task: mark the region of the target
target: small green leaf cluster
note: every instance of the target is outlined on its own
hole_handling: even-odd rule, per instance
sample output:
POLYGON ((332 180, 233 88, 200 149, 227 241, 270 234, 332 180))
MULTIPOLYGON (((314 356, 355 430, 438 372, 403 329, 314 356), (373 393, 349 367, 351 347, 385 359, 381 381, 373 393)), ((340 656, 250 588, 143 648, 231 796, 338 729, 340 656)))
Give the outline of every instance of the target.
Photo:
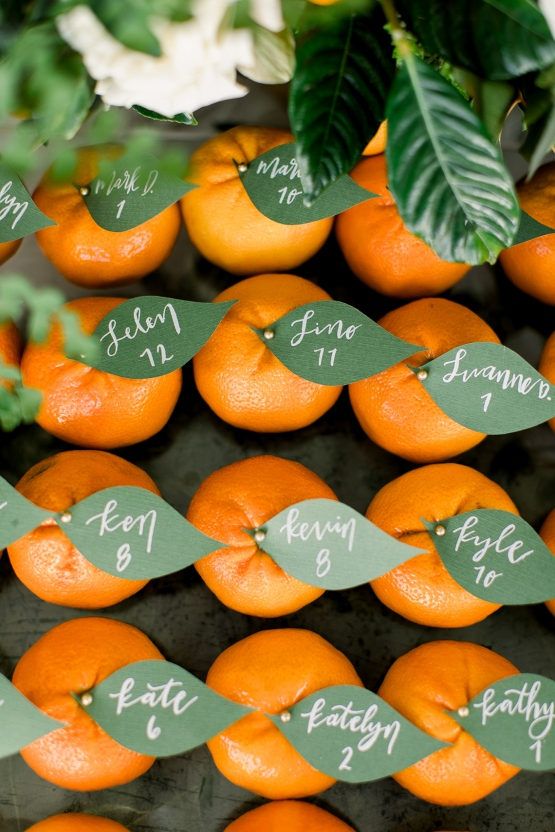
MULTIPOLYGON (((0 324, 25 318, 29 340, 42 343, 47 337, 53 323, 58 323, 62 327, 64 352, 68 357, 79 360, 94 361, 97 356, 97 343, 82 332, 78 317, 63 306, 65 298, 59 291, 50 288, 39 290, 20 275, 9 275, 2 278, 0 285, 0 324)), ((0 428, 5 431, 11 431, 22 423, 29 423, 33 421, 40 406, 41 397, 39 391, 23 387, 19 368, 5 366, 0 360, 0 428)))

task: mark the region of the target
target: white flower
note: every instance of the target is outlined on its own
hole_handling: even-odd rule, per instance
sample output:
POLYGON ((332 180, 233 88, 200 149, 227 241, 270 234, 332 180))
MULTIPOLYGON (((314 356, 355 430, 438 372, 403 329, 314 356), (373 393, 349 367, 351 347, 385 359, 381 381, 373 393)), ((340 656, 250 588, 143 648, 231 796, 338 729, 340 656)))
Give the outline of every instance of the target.
POLYGON ((555 0, 540 0, 539 5, 542 12, 551 30, 553 37, 555 37, 555 0))
POLYGON ((285 27, 281 4, 280 0, 251 0, 250 5, 252 18, 258 25, 275 33, 281 32, 285 27))
MULTIPOLYGON (((156 57, 128 49, 108 32, 88 6, 80 5, 56 19, 60 35, 81 55, 88 72, 97 82, 95 91, 108 105, 130 107, 138 105, 169 117, 185 112, 189 113, 215 102, 244 96, 248 90, 236 81, 236 70, 239 65, 246 68, 256 66, 254 39, 250 29, 222 29, 222 23, 232 0, 196 0, 193 7, 194 17, 181 24, 153 18, 150 26, 159 41, 162 54, 156 57)), ((257 4, 270 8, 275 0, 258 0, 257 4)), ((274 15, 273 24, 278 22, 274 15)))

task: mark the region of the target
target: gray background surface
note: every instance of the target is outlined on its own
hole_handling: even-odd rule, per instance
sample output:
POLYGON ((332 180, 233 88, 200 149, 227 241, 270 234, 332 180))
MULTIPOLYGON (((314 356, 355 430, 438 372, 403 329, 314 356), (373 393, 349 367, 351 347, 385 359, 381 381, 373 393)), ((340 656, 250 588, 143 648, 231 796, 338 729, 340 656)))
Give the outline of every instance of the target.
MULTIPOLYGON (((150 635, 167 657, 203 678, 216 656, 231 643, 257 630, 278 627, 303 627, 317 631, 350 657, 366 685, 375 691, 394 659, 422 642, 444 638, 474 641, 500 652, 525 671, 554 675, 555 659, 552 618, 543 606, 503 609, 477 626, 455 630, 428 629, 408 622, 381 606, 369 587, 326 595, 291 617, 269 620, 249 618, 222 607, 192 569, 152 582, 143 592, 102 614, 134 624, 150 635)), ((190 369, 185 369, 183 393, 169 425, 150 441, 118 452, 146 469, 159 485, 166 500, 183 512, 199 484, 213 470, 246 456, 270 452, 303 462, 326 480, 342 500, 363 512, 377 489, 412 466, 371 444, 358 426, 345 391, 336 406, 315 425, 292 434, 259 435, 233 429, 213 416, 196 392, 190 369)), ((233 818, 264 801, 228 783, 217 771, 205 746, 184 756, 160 760, 142 779, 121 788, 94 793, 67 793, 39 779, 18 756, 0 762, 0 832, 23 832, 31 823, 60 811, 88 811, 116 818, 136 832, 221 832, 233 818)), ((438 808, 414 798, 390 779, 358 786, 339 784, 312 800, 331 809, 361 832, 431 832, 438 829, 502 832, 552 832, 555 828, 554 776, 521 773, 494 794, 471 807, 438 808)), ((479 469, 507 489, 528 521, 538 527, 555 500, 555 437, 546 425, 517 434, 489 439, 457 460, 479 469)), ((531 363, 537 363, 543 342, 553 327, 553 312, 516 290, 497 269, 477 268, 445 296, 469 306, 487 319, 505 343, 521 352, 531 363)), ((15 579, 6 556, 0 560, 0 670, 9 676, 18 658, 38 637, 58 622, 89 613, 48 605, 33 596, 15 579)), ((234 280, 196 255, 183 233, 173 254, 157 275, 114 295, 152 293, 206 301, 234 280)), ((349 273, 332 237, 322 252, 296 272, 321 284, 333 297, 355 304, 375 319, 401 303, 376 296, 349 273)), ((36 461, 67 447, 34 426, 0 437, 0 474, 13 483, 36 461)), ((178 134, 193 145, 197 137, 204 138, 215 128, 241 122, 284 124, 282 103, 269 91, 260 91, 257 97, 215 107, 198 134, 186 129, 178 134)), ((37 284, 57 286, 73 297, 84 293, 62 280, 40 254, 33 239, 26 239, 18 254, 0 270, 0 277, 19 269, 37 284)), ((522 162, 509 150, 514 169, 518 171, 522 162)))

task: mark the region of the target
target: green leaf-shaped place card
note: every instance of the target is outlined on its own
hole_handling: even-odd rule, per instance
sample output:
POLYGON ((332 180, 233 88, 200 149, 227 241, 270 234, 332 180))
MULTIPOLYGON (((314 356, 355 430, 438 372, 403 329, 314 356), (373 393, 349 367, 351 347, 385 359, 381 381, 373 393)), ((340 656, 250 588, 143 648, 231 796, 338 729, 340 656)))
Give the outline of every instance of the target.
POLYGON ((471 429, 489 434, 503 434, 528 428, 544 422, 555 416, 555 387, 518 354, 508 348, 496 343, 474 342, 453 349, 415 370, 423 385, 442 410, 459 423, 471 429))
POLYGON ((518 230, 514 240, 512 246, 543 236, 551 234, 555 234, 555 228, 544 225, 536 220, 528 214, 521 210, 520 222, 518 230))
POLYGON ((207 554, 226 545, 206 537, 159 496, 143 488, 122 486, 105 489, 97 492, 73 506, 69 512, 58 516, 58 521, 66 534, 85 557, 96 566, 113 575, 134 580, 150 579, 181 570, 207 554))
POLYGON ((81 186, 80 191, 93 218, 98 225, 110 231, 127 231, 145 222, 179 200, 183 195, 197 186, 165 171, 155 159, 144 159, 139 165, 136 158, 129 158, 122 156, 102 166, 101 172, 86 186, 81 186))
POLYGON ((477 509, 442 520, 435 524, 424 522, 448 571, 457 582, 475 596, 494 603, 515 605, 539 603, 555 597, 555 557, 532 527, 520 516, 496 509, 477 509))
POLYGON ((303 378, 323 385, 343 385, 371 376, 422 350, 422 346, 411 344, 400 339, 388 332, 357 309, 345 303, 331 300, 311 303, 298 307, 277 320, 266 329, 256 331, 267 347, 293 372, 303 378))
POLYGON ((124 302, 109 313, 98 325, 94 333, 100 344, 100 355, 93 365, 98 369, 127 378, 146 378, 164 375, 181 367, 197 353, 212 334, 234 302, 210 303, 187 301, 156 296, 142 296, 124 302))
POLYGON ((48 518, 54 516, 52 512, 40 508, 24 497, 4 479, 0 477, 0 550, 4 548, 35 528, 48 518))
POLYGON ((16 753, 35 740, 60 728, 64 728, 64 724, 48 716, 36 707, 13 685, 4 676, 0 674, 0 757, 6 757, 16 753))
POLYGON ((338 214, 354 206, 377 195, 361 187, 348 175, 342 175, 326 188, 324 192, 309 206, 305 204, 305 197, 301 181, 294 143, 277 146, 256 158, 247 166, 237 165, 244 186, 252 202, 260 212, 269 218, 281 224, 303 224, 338 214))
POLYGON ((423 551, 398 541, 384 532, 359 513, 345 504, 329 499, 311 499, 294 504, 272 518, 254 533, 263 551, 270 555, 288 574, 311 585, 334 590, 344 589, 365 583, 382 575, 423 551))
POLYGON ((365 782, 386 777, 411 765, 446 745, 417 728, 377 695, 361 687, 346 685, 325 688, 303 699, 288 711, 270 718, 305 759, 318 770, 334 778, 350 782, 365 782))
POLYGON ((113 738, 122 745, 139 753, 160 757, 180 754, 202 744, 250 712, 250 709, 220 696, 191 674, 177 665, 166 661, 141 661, 121 668, 79 699, 89 715, 113 738))
POLYGON ((469 702, 468 706, 451 713, 454 719, 483 746, 501 760, 527 770, 542 771, 555 769, 555 681, 536 674, 522 673, 502 679, 482 691, 469 702))
POLYGON ((0 243, 16 240, 33 233, 38 230, 56 224, 41 211, 37 207, 20 179, 11 168, 4 163, 0 161, 0 243))

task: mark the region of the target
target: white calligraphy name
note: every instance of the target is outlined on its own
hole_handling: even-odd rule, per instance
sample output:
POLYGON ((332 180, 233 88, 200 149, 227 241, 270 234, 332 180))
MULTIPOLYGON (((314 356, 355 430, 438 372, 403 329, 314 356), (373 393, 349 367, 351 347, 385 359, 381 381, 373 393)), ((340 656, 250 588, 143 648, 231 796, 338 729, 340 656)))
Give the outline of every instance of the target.
POLYGON ((133 319, 134 327, 126 326, 122 335, 116 335, 117 322, 114 318, 109 320, 107 330, 100 338, 100 342, 107 338, 111 339, 109 344, 106 349, 106 352, 109 357, 114 357, 118 351, 120 342, 127 340, 133 341, 139 334, 146 334, 157 326, 165 324, 168 312, 176 334, 181 334, 181 327, 178 315, 173 305, 169 302, 161 312, 153 316, 147 316, 143 322, 142 317, 142 309, 136 306, 133 311, 133 319))
MULTIPOLYGON (((198 701, 198 696, 189 697, 188 692, 183 689, 183 683, 170 677, 167 682, 157 685, 146 682, 146 691, 136 696, 132 695, 137 681, 133 677, 129 677, 123 681, 119 692, 109 694, 110 698, 116 699, 116 715, 120 716, 126 709, 139 705, 154 709, 170 710, 176 716, 181 716, 193 705, 198 701)), ((147 722, 146 731, 148 738, 154 740, 160 736, 161 728, 156 725, 156 716, 152 715, 147 722)))
POLYGON ((356 531, 356 521, 354 517, 344 522, 338 514, 336 520, 326 520, 323 524, 317 520, 311 523, 307 522, 297 522, 301 513, 298 508, 291 508, 287 513, 285 522, 279 530, 280 534, 285 534, 288 544, 292 543, 295 538, 299 538, 304 541, 308 541, 313 537, 320 542, 328 535, 337 535, 342 539, 347 541, 347 548, 350 553, 353 549, 356 531))
POLYGON ((530 749, 536 751, 536 762, 541 762, 541 750, 542 742, 546 740, 555 722, 555 702, 538 702, 537 700, 541 692, 541 681, 536 679, 531 686, 525 681, 522 687, 505 690, 500 700, 496 699, 496 693, 494 688, 488 688, 483 692, 481 700, 475 703, 473 707, 481 712, 481 723, 484 727, 496 714, 503 713, 513 717, 522 716, 528 725, 528 737, 534 741, 530 749))
POLYGON ((147 553, 151 554, 157 519, 157 512, 153 509, 145 513, 136 516, 126 515, 121 519, 119 514, 116 513, 118 506, 117 500, 111 499, 106 504, 103 510, 99 513, 89 518, 85 521, 85 525, 89 525, 100 520, 99 536, 109 533, 117 531, 121 529, 124 533, 128 533, 137 528, 139 536, 144 536, 146 531, 146 549, 147 553))
POLYGON ((3 184, 0 190, 0 221, 4 220, 11 212, 13 215, 13 220, 10 227, 14 229, 25 213, 29 206, 29 200, 25 201, 19 202, 16 196, 9 193, 13 185, 13 181, 9 180, 3 184))
POLYGON ((291 180, 296 178, 300 178, 300 170, 296 158, 292 158, 289 162, 282 163, 280 157, 276 156, 269 162, 260 160, 255 171, 257 175, 264 175, 269 174, 270 178, 274 179, 278 176, 284 176, 291 180))
POLYGON ((461 369, 461 365, 468 352, 464 348, 460 348, 453 359, 445 361, 443 365, 445 367, 452 365, 452 369, 442 377, 444 383, 449 383, 456 379, 460 379, 464 384, 472 379, 481 377, 501 386, 502 390, 515 389, 522 395, 528 395, 536 388, 537 398, 549 400, 550 384, 540 378, 534 380, 529 376, 506 369, 499 369, 493 365, 477 368, 461 369))
POLYGON ((366 709, 355 709, 351 700, 347 705, 339 704, 331 705, 326 713, 327 701, 322 697, 316 700, 309 711, 300 715, 309 721, 306 729, 308 734, 317 729, 323 727, 339 728, 341 730, 362 735, 357 744, 357 749, 362 752, 367 751, 382 737, 387 741, 386 754, 391 755, 401 729, 401 724, 397 719, 389 723, 374 720, 378 713, 379 707, 376 703, 372 704, 366 709))
POLYGON ((479 524, 479 518, 475 515, 471 515, 457 528, 453 529, 453 533, 458 535, 455 544, 455 552, 459 551, 462 544, 469 543, 473 544, 478 550, 472 555, 472 561, 477 563, 481 561, 490 549, 499 554, 505 554, 510 564, 518 564, 534 553, 534 548, 517 554, 525 545, 523 541, 518 539, 511 542, 507 541, 516 530, 516 526, 513 522, 504 527, 496 538, 487 537, 481 538, 471 530, 479 524), (503 547, 503 543, 508 544, 503 547))
POLYGON ((290 343, 293 348, 302 343, 303 339, 309 335, 335 335, 338 340, 344 338, 348 340, 352 339, 362 324, 356 325, 346 325, 343 321, 339 319, 332 323, 321 326, 316 322, 312 328, 309 328, 309 322, 316 314, 313 309, 308 309, 302 318, 292 321, 290 326, 294 327, 300 324, 300 330, 291 339, 290 343))
MULTIPOLYGON (((146 535, 146 544, 145 549, 147 554, 151 554, 157 520, 157 512, 153 509, 145 513, 136 516, 126 515, 122 518, 116 513, 118 506, 117 500, 113 499, 107 502, 103 510, 85 521, 86 526, 100 520, 99 537, 120 530, 127 534, 137 528, 139 537, 146 535)), ((132 556, 130 544, 126 542, 119 547, 116 553, 116 568, 118 572, 124 572, 132 561, 132 556)))
POLYGON ((159 171, 153 168, 148 174, 145 184, 142 187, 139 182, 141 167, 137 166, 133 171, 126 169, 119 176, 114 169, 107 185, 102 179, 97 179, 95 183, 94 190, 95 195, 105 190, 107 196, 114 191, 123 191, 128 195, 134 192, 138 192, 141 197, 145 196, 151 193, 159 176, 159 171))

